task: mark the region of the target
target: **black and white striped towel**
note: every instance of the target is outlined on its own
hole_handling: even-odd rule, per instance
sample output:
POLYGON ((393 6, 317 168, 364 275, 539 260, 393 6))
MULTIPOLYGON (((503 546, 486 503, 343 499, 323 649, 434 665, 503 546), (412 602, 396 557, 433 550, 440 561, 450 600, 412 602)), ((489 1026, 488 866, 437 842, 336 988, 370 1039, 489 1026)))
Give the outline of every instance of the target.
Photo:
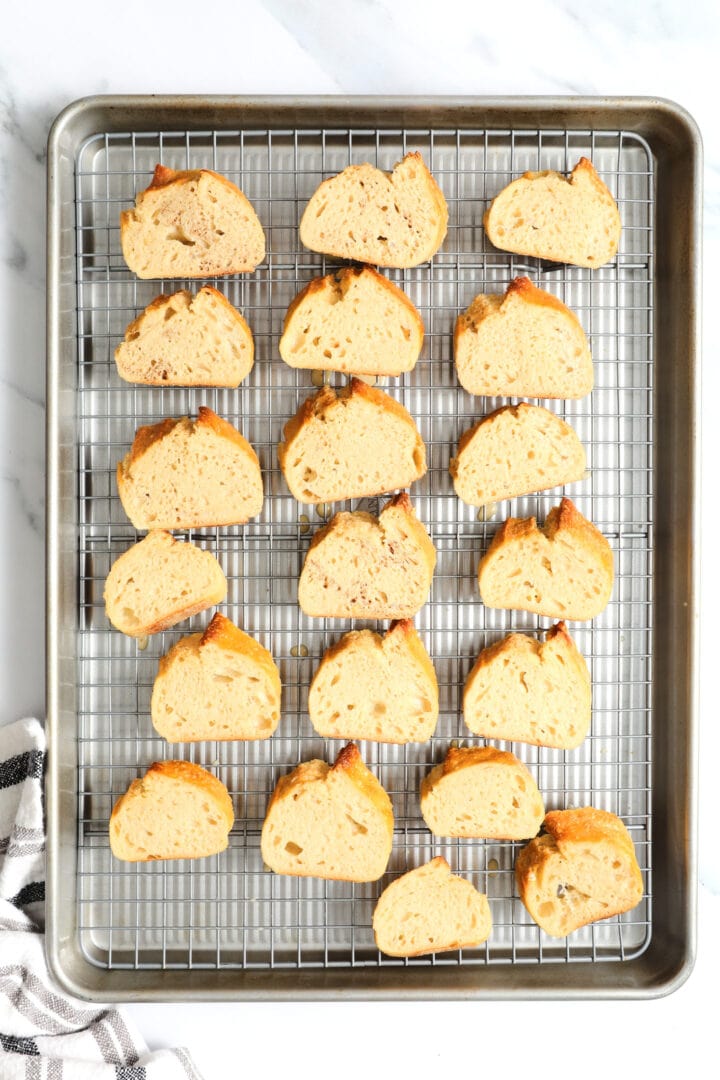
POLYGON ((61 993, 49 980, 44 953, 44 829, 42 788, 45 754, 44 730, 38 720, 26 719, 0 729, 0 1080, 202 1080, 187 1052, 181 1049, 150 1052, 126 1015, 116 1008, 95 1008, 61 993))

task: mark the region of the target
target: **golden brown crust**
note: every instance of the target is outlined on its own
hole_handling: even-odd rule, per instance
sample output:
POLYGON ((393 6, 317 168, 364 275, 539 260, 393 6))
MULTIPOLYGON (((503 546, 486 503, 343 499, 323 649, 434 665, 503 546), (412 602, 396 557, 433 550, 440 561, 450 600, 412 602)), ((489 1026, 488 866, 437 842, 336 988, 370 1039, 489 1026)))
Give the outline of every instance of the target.
POLYGON ((163 385, 185 385, 236 388, 254 366, 254 341, 250 327, 242 315, 227 299, 221 292, 211 285, 205 285, 195 294, 185 289, 169 294, 161 294, 152 300, 145 308, 126 328, 122 342, 115 349, 114 356, 120 377, 127 381, 135 384, 156 386, 163 385), (241 378, 218 380, 217 374, 180 382, 159 375, 141 375, 137 373, 128 374, 133 361, 125 360, 125 350, 144 332, 146 319, 158 310, 172 306, 182 297, 181 310, 191 311, 198 300, 202 301, 203 295, 208 296, 222 308, 227 317, 236 323, 243 338, 249 359, 246 363, 246 369, 241 378))
POLYGON ((518 760, 512 753, 500 750, 492 746, 472 747, 457 747, 451 746, 448 750, 444 761, 433 768, 423 779, 421 783, 421 796, 427 794, 444 777, 464 768, 482 764, 492 763, 510 765, 518 765, 518 760))
POLYGON ((640 902, 643 894, 642 873, 638 864, 632 839, 622 820, 613 814, 590 806, 576 809, 553 811, 546 814, 541 833, 521 850, 516 860, 515 877, 520 897, 535 921, 551 936, 562 937, 587 924, 631 910, 640 902), (559 919, 553 909, 562 892, 576 889, 576 876, 583 873, 584 904, 559 919), (595 876, 591 888, 590 874, 595 876), (598 893, 604 897, 600 903, 598 893))
MULTIPOLYGON (((337 250, 337 245, 327 242, 320 248, 309 245, 307 241, 306 215, 314 206, 316 200, 326 199, 340 176, 352 177, 361 174, 367 175, 368 170, 379 173, 383 171, 367 163, 349 166, 340 173, 325 179, 316 190, 307 205, 300 222, 300 241, 312 250, 320 250, 341 258, 349 258, 388 267, 409 267, 419 265, 434 255, 440 247, 447 233, 448 213, 446 200, 437 183, 425 164, 420 153, 415 151, 406 154, 401 161, 397 162, 390 173, 384 173, 391 184, 395 184, 396 175, 402 175, 415 169, 420 172, 425 185, 425 195, 433 206, 438 219, 432 244, 427 239, 421 250, 421 257, 390 257, 385 253, 376 258, 369 258, 367 254, 359 254, 357 247, 354 252, 347 250, 337 250)), ((361 248, 367 249, 368 244, 362 244, 361 248)))
MULTIPOLYGON (((258 230, 258 237, 262 233, 262 244, 255 253, 255 260, 251 263, 239 259, 234 265, 210 266, 198 265, 183 273, 182 277, 206 277, 253 271, 265 257, 265 237, 262 226, 252 205, 240 188, 226 177, 212 170, 207 169, 185 170, 174 170, 157 163, 151 182, 146 189, 137 193, 134 207, 120 213, 120 237, 124 258, 128 261, 125 244, 130 229, 137 219, 137 215, 146 201, 155 202, 158 197, 171 186, 201 181, 204 176, 211 177, 231 195, 250 217, 253 229, 258 230)), ((132 266, 141 278, 157 276, 173 276, 166 273, 149 273, 132 266)))
MULTIPOLYGON (((231 796, 223 783, 207 770, 191 762, 178 760, 171 760, 152 763, 142 778, 135 779, 125 793, 116 802, 112 809, 109 825, 111 835, 118 826, 119 819, 125 807, 136 798, 142 798, 147 787, 147 780, 156 776, 190 785, 205 794, 206 798, 212 801, 216 812, 220 814, 224 820, 227 833, 229 833, 234 822, 234 810, 231 796)), ((198 852, 189 850, 173 852, 172 858, 189 858, 198 857, 198 852)), ((154 861, 164 856, 149 855, 132 861, 154 861)))
POLYGON ((343 297, 347 292, 353 279, 363 276, 370 276, 385 288, 405 309, 416 325, 419 335, 421 348, 424 337, 424 324, 418 310, 404 291, 388 278, 369 265, 347 267, 330 274, 312 279, 290 302, 284 318, 283 333, 286 332, 298 307, 308 298, 329 288, 343 297))
POLYGON ((610 250, 607 258, 612 258, 617 250, 621 227, 620 217, 616 202, 589 159, 581 157, 570 174, 566 176, 554 170, 527 171, 507 185, 491 202, 483 216, 483 225, 492 243, 501 250, 509 250, 533 255, 553 261, 557 261, 594 268, 602 264, 591 258, 568 259, 553 253, 521 250, 517 247, 509 248, 491 237, 492 228, 491 219, 494 204, 521 180, 532 182, 549 176, 559 184, 567 184, 569 188, 591 188, 600 205, 608 210, 612 209, 613 227, 616 234, 614 241, 614 249, 610 250))
MULTIPOLYGON (((234 426, 205 406, 199 406, 197 421, 192 421, 189 417, 167 418, 154 425, 141 426, 137 432, 130 449, 117 465, 116 476, 119 497, 126 512, 137 528, 147 528, 145 516, 145 506, 141 506, 139 515, 137 500, 133 501, 133 470, 153 445, 161 441, 179 425, 188 427, 190 432, 205 427, 219 437, 228 440, 249 460, 252 469, 257 471, 258 494, 261 495, 261 467, 253 447, 234 426)), ((236 513, 226 520, 222 519, 185 522, 188 527, 220 526, 239 523, 236 513)), ((175 522, 162 521, 170 527, 180 527, 175 522)), ((260 511, 261 506, 251 512, 249 516, 253 516, 260 511)), ((223 508, 227 515, 227 507, 223 508)))
POLYGON ((411 415, 403 405, 390 395, 370 385, 361 379, 351 375, 348 383, 337 392, 329 383, 325 385, 304 401, 297 413, 286 422, 284 429, 284 442, 279 444, 278 452, 281 468, 291 448, 292 441, 309 422, 318 417, 322 419, 326 413, 344 401, 354 398, 363 398, 372 405, 389 413, 416 428, 415 423, 411 415))
POLYGON ((438 684, 435 669, 411 619, 392 620, 384 636, 369 629, 349 631, 327 648, 313 677, 308 696, 308 706, 311 723, 317 732, 325 737, 362 739, 399 745, 427 740, 432 732, 426 723, 420 734, 417 719, 421 709, 418 705, 414 729, 404 714, 409 692, 427 695, 428 701, 421 706, 432 718, 432 729, 436 726, 438 715, 438 684), (357 651, 367 659, 373 672, 372 690, 376 696, 375 700, 385 703, 388 716, 371 729, 366 718, 364 693, 371 693, 371 687, 364 682, 354 687, 349 699, 344 697, 342 707, 337 701, 336 675, 339 679, 342 696, 347 693, 348 681, 342 679, 335 663, 357 651), (407 657, 416 668, 411 683, 405 683, 401 676, 402 670, 394 666, 399 657, 401 664, 407 664, 407 657), (336 711, 337 728, 327 720, 332 708, 343 710, 343 720, 336 711), (323 704, 316 696, 319 687, 324 697, 323 704), (353 710, 352 717, 346 711, 348 699, 353 710), (387 670, 392 672, 389 682, 383 681, 387 670))
POLYGON ((150 624, 144 624, 136 628, 123 628, 111 617, 109 607, 115 607, 116 600, 108 601, 107 589, 114 569, 122 565, 121 560, 141 544, 147 545, 147 549, 151 551, 158 546, 170 548, 179 543, 183 543, 166 530, 151 530, 144 539, 125 551, 112 565, 106 583, 104 594, 107 615, 113 625, 127 635, 133 637, 141 637, 148 636, 169 628, 182 621, 224 600, 227 592, 227 581, 216 559, 210 553, 191 545, 199 553, 214 563, 218 572, 217 588, 194 602, 178 606, 150 624))
POLYGON ((409 871, 388 885, 379 898, 373 916, 373 929, 377 948, 391 956, 413 957, 473 947, 482 944, 492 932, 492 919, 486 896, 479 893, 467 879, 452 873, 444 856, 436 856, 426 864, 409 871), (449 905, 449 922, 455 925, 450 933, 447 927, 449 905))
MULTIPOLYGON (((340 750, 333 766, 329 766, 324 760, 314 759, 298 764, 291 772, 280 777, 269 800, 265 817, 265 824, 269 820, 273 807, 278 802, 293 798, 296 791, 310 785, 327 781, 330 775, 335 772, 344 774, 362 796, 368 800, 380 816, 391 839, 394 822, 392 803, 387 793, 373 773, 365 765, 355 743, 349 743, 340 750)), ((312 872, 299 869, 294 872, 299 876, 315 876, 312 872)), ((354 878, 344 877, 339 873, 333 875, 333 880, 360 880, 354 878)), ((388 847, 388 858, 391 851, 388 847)))

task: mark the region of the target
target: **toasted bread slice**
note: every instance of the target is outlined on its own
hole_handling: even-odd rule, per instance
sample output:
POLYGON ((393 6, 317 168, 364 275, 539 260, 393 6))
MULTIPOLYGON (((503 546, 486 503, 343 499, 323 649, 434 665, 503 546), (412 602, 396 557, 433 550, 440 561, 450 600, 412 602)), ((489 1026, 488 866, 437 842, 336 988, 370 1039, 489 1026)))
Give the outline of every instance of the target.
POLYGON ((134 780, 127 791, 114 805, 109 824, 110 847, 116 858, 132 863, 163 859, 186 859, 210 856, 225 851, 234 819, 232 800, 224 784, 205 769, 186 761, 164 761, 151 765, 144 777, 134 780))
POLYGON ((361 511, 339 513, 313 537, 305 559, 298 586, 298 602, 306 615, 387 619, 410 619, 427 602, 436 560, 435 549, 423 525, 417 518, 408 496, 402 493, 385 504, 378 518, 361 511))
POLYGON ((269 651, 237 627, 218 611, 204 633, 191 634, 179 640, 161 660, 151 696, 151 718, 155 730, 171 743, 207 740, 243 740, 266 739, 276 730, 280 717, 281 680, 278 670, 269 651))
POLYGON ((484 225, 489 239, 498 249, 594 269, 615 258, 620 240, 621 222, 617 203, 589 160, 583 157, 573 169, 569 179, 555 171, 527 172, 504 188, 491 203, 484 216, 484 225))
POLYGON ((512 840, 526 839, 537 835, 545 813, 543 802, 535 780, 525 765, 511 753, 485 746, 466 748, 450 748, 444 762, 432 769, 422 781, 420 795, 421 812, 429 829, 436 835, 451 837, 475 837, 512 840))
POLYGON ((419 154, 407 153, 389 174, 369 164, 353 165, 323 182, 310 199, 300 222, 300 241, 309 249, 333 256, 385 267, 407 268, 416 266, 431 258, 441 246, 447 232, 448 212, 444 196, 419 154))
POLYGON ((427 471, 424 443, 411 416, 403 406, 390 396, 353 377, 349 384, 338 393, 330 386, 325 386, 305 401, 296 415, 284 427, 284 441, 278 448, 279 462, 291 492, 298 501, 313 504, 381 494, 409 486, 427 471))
POLYGON ((180 542, 167 532, 155 530, 122 554, 113 564, 106 580, 104 595, 107 616, 114 627, 131 637, 142 637, 159 632, 223 600, 227 591, 226 578, 218 562, 212 554, 189 543, 180 542))
POLYGON ((551 510, 543 527, 538 529, 535 518, 521 519, 509 518, 499 529, 478 568, 480 594, 484 604, 490 608, 518 609, 558 619, 588 620, 602 612, 610 600, 614 577, 612 549, 603 534, 580 513, 569 499, 563 498, 559 506, 551 510))
POLYGON ((504 295, 478 295, 456 321, 454 335, 455 361, 459 382, 471 394, 571 399, 582 398, 592 390, 594 379, 593 366, 587 338, 576 315, 553 295, 536 287, 524 276, 511 281, 504 295))
POLYGON ((482 944, 490 935, 492 928, 491 915, 487 897, 477 891, 468 880, 452 874, 445 859, 440 856, 393 881, 381 894, 373 914, 373 929, 378 949, 392 957, 409 957, 473 947, 482 944))
POLYGON ((264 862, 276 873, 348 881, 364 882, 377 880, 385 871, 391 852, 394 821, 391 800, 372 772, 365 766, 355 744, 344 746, 332 768, 320 759, 302 763, 286 776, 281 777, 270 800, 261 833, 261 851, 264 862))
POLYGON ((582 743, 588 732, 591 718, 591 681, 587 664, 567 631, 563 621, 548 629, 544 643, 526 634, 512 633, 481 652, 465 683, 463 702, 465 723, 474 734, 493 739, 522 742, 560 749, 574 749, 582 743))
POLYGON ((516 882, 521 899, 533 919, 545 932, 554 937, 564 937, 584 925, 631 910, 641 901, 643 893, 642 876, 631 837, 623 822, 616 815, 590 807, 548 813, 543 824, 544 833, 529 843, 518 855, 515 868, 516 882))
POLYGON ((119 376, 128 382, 149 385, 225 387, 236 388, 252 369, 254 358, 254 343, 250 329, 242 316, 217 289, 205 285, 194 295, 186 290, 159 296, 127 327, 123 341, 114 352, 119 376))
POLYGON ((574 430, 558 416, 539 406, 522 403, 515 406, 505 406, 490 414, 462 435, 456 457, 450 460, 450 471, 457 496, 470 506, 480 506, 569 483, 583 478, 586 466, 585 451, 574 430))
POLYGON ((395 376, 413 370, 421 351, 424 335, 423 322, 417 310, 406 294, 387 278, 369 266, 345 268, 337 273, 314 279, 293 300, 286 313, 279 349, 282 359, 292 368, 339 371, 350 374, 395 376))
POLYGON ((318 734, 327 737, 349 739, 365 739, 391 743, 423 742, 430 738, 437 724, 439 707, 437 678, 431 661, 411 620, 393 622, 384 637, 368 629, 349 632, 326 652, 309 688, 308 709, 310 720, 318 734))
POLYGON ((196 422, 187 417, 163 420, 157 424, 139 428, 129 452, 117 467, 118 494, 125 511, 136 529, 180 529, 244 523, 262 511, 263 490, 260 466, 253 448, 233 426, 202 405, 196 422))
POLYGON ((210 277, 253 271, 265 257, 265 236, 255 210, 239 188, 223 176, 206 169, 178 171, 157 164, 150 187, 137 195, 134 209, 123 211, 120 218, 120 234, 123 256, 129 268, 141 279, 210 277))

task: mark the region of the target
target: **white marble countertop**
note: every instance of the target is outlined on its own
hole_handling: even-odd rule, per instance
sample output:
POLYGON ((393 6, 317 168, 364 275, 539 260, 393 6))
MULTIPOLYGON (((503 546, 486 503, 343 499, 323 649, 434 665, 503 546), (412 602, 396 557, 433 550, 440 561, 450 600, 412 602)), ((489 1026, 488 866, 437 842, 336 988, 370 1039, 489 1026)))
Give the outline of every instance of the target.
MULTIPOLYGON (((128 0, 121 6, 83 2, 68 6, 45 3, 13 5, 0 42, 0 320, 3 347, 0 351, 0 496, 1 724, 25 714, 43 714, 44 550, 44 432, 45 144, 51 119, 72 99, 99 93, 347 94, 639 94, 676 100, 696 118, 705 142, 705 296, 720 284, 720 124, 717 106, 717 54, 720 43, 720 10, 716 4, 598 0, 592 5, 564 0, 518 0, 508 6, 422 0, 364 0, 360 3, 277 0, 209 8, 178 0, 169 8, 128 0)), ((151 1046, 186 1044, 208 1079, 262 1068, 272 1076, 310 1060, 315 1075, 427 1075, 439 1069, 505 1069, 528 1054, 522 1068, 539 1077, 577 1068, 587 1077, 648 1071, 695 1073, 704 1052, 716 1042, 704 1006, 716 998, 716 970, 720 957, 720 853, 710 814, 720 747, 713 689, 707 677, 701 692, 701 815, 698 961, 687 984, 664 1000, 634 1003, 518 1003, 132 1006, 132 1013, 151 1046), (541 1039, 547 1054, 535 1052, 541 1039)), ((717 481, 708 465, 720 461, 720 426, 710 412, 719 398, 718 323, 709 303, 705 331, 703 459, 705 468, 702 536, 712 536, 718 519, 717 481)), ((717 662, 719 585, 710 544, 706 544, 701 615, 701 650, 705 671, 717 662)))

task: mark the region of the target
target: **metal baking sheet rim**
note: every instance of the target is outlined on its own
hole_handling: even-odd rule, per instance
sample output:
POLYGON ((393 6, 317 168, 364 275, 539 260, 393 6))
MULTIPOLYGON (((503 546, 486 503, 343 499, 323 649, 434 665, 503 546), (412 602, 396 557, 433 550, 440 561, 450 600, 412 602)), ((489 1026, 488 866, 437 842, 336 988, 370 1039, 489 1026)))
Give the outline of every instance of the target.
POLYGON ((56 119, 48 140, 47 311, 47 390, 46 687, 48 754, 46 781, 47 831, 47 904, 46 949, 50 968, 60 986, 78 997, 96 1001, 141 1000, 507 999, 656 998, 676 990, 692 972, 696 949, 697 850, 697 753, 699 545, 699 363, 702 143, 694 119, 676 103, 656 98, 479 98, 271 97, 97 96, 71 103, 56 119), (655 664, 654 699, 666 728, 666 754, 654 763, 666 798, 654 813, 655 874, 664 884, 663 901, 655 900, 652 940, 641 957, 617 963, 498 965, 464 969, 435 967, 293 971, 104 971, 89 966, 77 949, 73 933, 75 864, 66 832, 76 813, 74 744, 66 729, 75 719, 65 700, 71 690, 61 677, 61 656, 71 654, 75 628, 65 616, 76 607, 63 539, 75 526, 75 501, 64 480, 75 471, 59 435, 74 396, 62 383, 63 363, 74 363, 74 330, 61 322, 61 296, 70 287, 61 277, 62 260, 70 254, 63 247, 63 182, 73 178, 75 152, 83 139, 97 131, 142 129, 142 119, 151 128, 274 126, 326 125, 343 123, 406 126, 419 123, 501 129, 626 129, 641 133, 657 160, 657 207, 672 201, 673 213, 658 213, 656 362, 671 385, 657 382, 656 445, 671 478, 657 502, 656 626, 672 627, 655 664))

